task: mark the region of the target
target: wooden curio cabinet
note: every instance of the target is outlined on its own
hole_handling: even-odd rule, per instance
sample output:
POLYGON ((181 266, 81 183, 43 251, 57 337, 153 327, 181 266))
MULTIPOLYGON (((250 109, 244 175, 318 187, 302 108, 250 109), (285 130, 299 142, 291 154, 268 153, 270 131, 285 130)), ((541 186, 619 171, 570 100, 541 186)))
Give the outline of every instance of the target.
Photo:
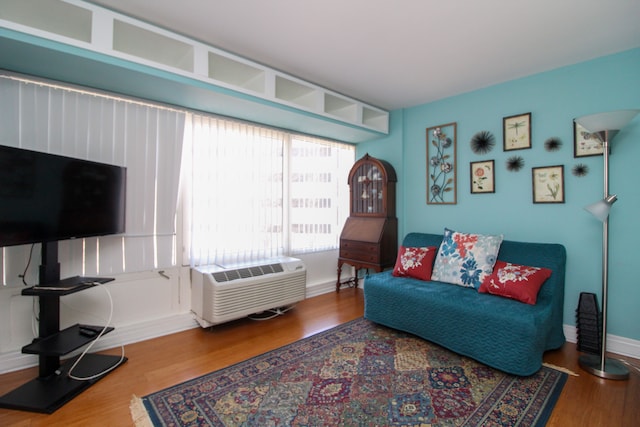
POLYGON ((372 269, 378 273, 385 268, 394 266, 397 254, 396 182, 397 178, 395 171, 388 162, 371 157, 367 154, 356 162, 350 171, 348 180, 350 188, 350 215, 345 224, 340 237, 340 246, 338 262, 338 276, 336 287, 337 292, 343 284, 358 285, 357 272, 361 269, 372 269), (356 278, 341 284, 340 277, 343 264, 348 264, 354 266, 356 270, 356 278))

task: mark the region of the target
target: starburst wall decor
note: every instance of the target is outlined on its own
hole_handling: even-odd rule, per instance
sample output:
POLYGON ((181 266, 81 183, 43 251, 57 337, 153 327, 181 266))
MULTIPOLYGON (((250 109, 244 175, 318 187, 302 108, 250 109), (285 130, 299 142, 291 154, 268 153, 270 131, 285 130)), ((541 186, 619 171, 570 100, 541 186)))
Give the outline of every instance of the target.
POLYGON ((583 177, 587 175, 589 171, 589 169, 587 165, 580 163, 581 164, 576 164, 572 169, 572 174, 577 177, 583 177))
POLYGON ((506 161, 507 170, 511 172, 517 172, 523 168, 524 166, 524 159, 520 156, 512 156, 506 161))
POLYGON ((559 138, 555 137, 549 137, 544 143, 545 150, 551 152, 560 150, 562 146, 562 142, 559 138))
POLYGON ((475 134, 472 138, 470 142, 471 147, 472 151, 476 154, 485 154, 491 151, 495 144, 495 140, 494 136, 491 132, 487 131, 480 131, 475 134))

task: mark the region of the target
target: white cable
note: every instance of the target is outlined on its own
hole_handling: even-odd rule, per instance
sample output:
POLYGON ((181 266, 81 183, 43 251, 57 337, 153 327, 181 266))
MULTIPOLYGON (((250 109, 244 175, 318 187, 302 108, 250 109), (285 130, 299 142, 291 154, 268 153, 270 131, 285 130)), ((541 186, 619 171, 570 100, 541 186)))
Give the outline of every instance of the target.
POLYGON ((295 307, 295 305, 290 305, 292 306, 285 307, 281 307, 274 309, 266 310, 266 313, 267 312, 273 313, 273 315, 266 317, 251 317, 254 315, 249 315, 248 318, 252 320, 259 321, 269 320, 284 314, 295 307))
MULTIPOLYGON (((124 345, 121 345, 121 357, 114 365, 106 369, 101 372, 88 377, 79 377, 72 375, 72 372, 88 352, 105 333, 111 323, 113 315, 113 301, 110 291, 104 286, 99 286, 106 291, 110 304, 110 310, 108 320, 102 330, 89 344, 77 358, 69 370, 67 376, 72 379, 80 381, 88 381, 102 376, 110 372, 119 366, 124 361, 125 355, 124 345)), ((102 285, 102 283, 94 282, 95 285, 102 285)))
POLYGON ((32 299, 32 312, 33 314, 31 324, 32 329, 32 333, 34 338, 39 336, 39 310, 36 310, 36 299, 34 296, 32 299))

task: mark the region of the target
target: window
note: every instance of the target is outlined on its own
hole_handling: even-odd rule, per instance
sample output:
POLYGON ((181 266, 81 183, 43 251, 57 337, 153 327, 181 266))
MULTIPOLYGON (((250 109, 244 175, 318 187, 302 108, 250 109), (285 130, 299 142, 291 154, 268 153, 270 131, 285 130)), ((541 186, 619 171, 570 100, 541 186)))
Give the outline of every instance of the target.
POLYGON ((355 150, 351 145, 311 137, 295 135, 278 130, 216 117, 191 114, 187 117, 185 148, 190 153, 184 156, 183 168, 190 191, 187 195, 186 212, 189 245, 188 262, 192 265, 218 264, 223 266, 283 255, 291 255, 337 248, 341 229, 348 214, 348 173, 354 162, 355 150))
POLYGON ((289 229, 290 254, 338 248, 339 244, 339 234, 348 215, 349 200, 348 173, 354 162, 355 152, 353 146, 317 139, 293 135, 288 141, 290 157, 289 191, 290 197, 289 202, 290 214, 289 229))

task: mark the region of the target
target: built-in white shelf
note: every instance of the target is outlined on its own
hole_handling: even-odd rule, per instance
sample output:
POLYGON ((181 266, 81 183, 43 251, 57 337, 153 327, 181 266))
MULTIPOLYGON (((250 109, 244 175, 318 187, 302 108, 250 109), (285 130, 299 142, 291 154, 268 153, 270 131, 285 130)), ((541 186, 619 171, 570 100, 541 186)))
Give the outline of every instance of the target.
POLYGON ((188 43, 183 42, 153 31, 148 30, 127 22, 124 22, 118 19, 113 19, 113 50, 174 68, 178 68, 188 72, 194 72, 194 46, 188 43))
POLYGON ((211 51, 208 54, 208 76, 214 80, 227 83, 229 86, 242 88, 260 94, 266 94, 266 80, 267 72, 263 69, 234 58, 211 51))
POLYGON ((68 45, 117 59, 121 59, 185 77, 267 101, 296 109, 380 134, 388 134, 389 113, 374 106, 369 105, 233 54, 99 6, 80 0, 2 0, 0 11, 0 27, 68 45))
POLYGON ((325 113, 343 120, 354 122, 358 120, 358 103, 346 98, 326 93, 324 95, 324 111, 325 113))
POLYGON ((378 109, 374 109, 370 107, 364 106, 363 111, 362 123, 366 126, 376 129, 388 129, 388 125, 389 117, 388 112, 378 109))
POLYGON ((2 0, 0 11, 0 19, 9 21, 83 42, 91 42, 92 19, 93 11, 83 6, 54 0, 2 0))
POLYGON ((302 83, 276 74, 275 79, 275 98, 290 104, 310 110, 317 110, 319 105, 319 89, 311 85, 302 83))

